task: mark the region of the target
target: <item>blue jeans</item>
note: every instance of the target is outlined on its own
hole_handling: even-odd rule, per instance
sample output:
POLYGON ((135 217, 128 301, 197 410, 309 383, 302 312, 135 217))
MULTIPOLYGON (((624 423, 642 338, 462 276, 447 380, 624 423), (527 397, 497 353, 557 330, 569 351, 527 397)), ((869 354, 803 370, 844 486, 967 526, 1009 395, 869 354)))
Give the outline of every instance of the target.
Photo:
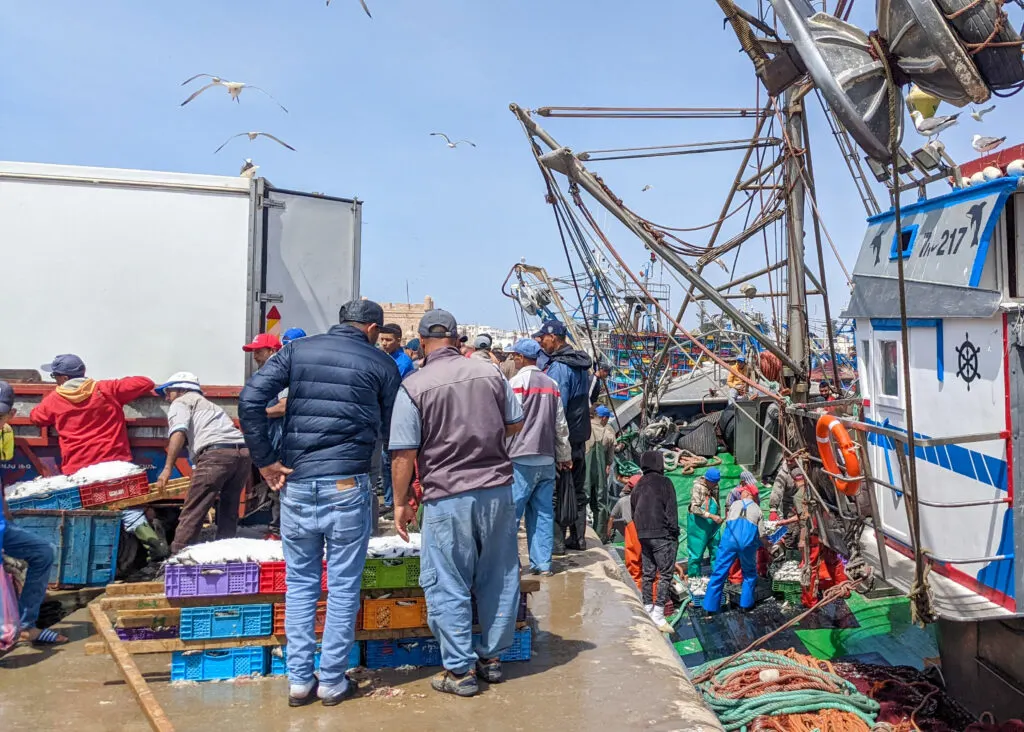
POLYGON ((38 619, 40 608, 45 596, 50 574, 55 558, 55 549, 50 543, 31 532, 8 523, 2 537, 2 550, 13 558, 24 560, 29 563, 25 583, 19 601, 21 627, 26 630, 34 628, 38 619))
POLYGON ((424 590, 428 608, 428 625, 439 642, 444 668, 460 675, 473 668, 477 659, 495 658, 512 645, 519 600, 519 567, 515 507, 511 486, 475 490, 425 502, 423 512, 420 584, 424 590), (474 649, 472 633, 472 601, 475 597, 482 634, 474 649))
POLYGON ((345 672, 356 629, 356 621, 360 606, 360 588, 370 532, 372 494, 368 474, 353 476, 334 476, 308 480, 288 481, 281 493, 281 533, 286 564, 286 592, 285 629, 288 641, 287 665, 290 684, 309 684, 314 679, 315 625, 316 605, 321 595, 322 564, 326 544, 328 600, 321 655, 320 682, 326 686, 347 686, 345 672))
POLYGON ((384 506, 389 509, 393 507, 393 495, 392 466, 390 453, 387 449, 383 449, 381 456, 381 471, 383 490, 384 506))
POLYGON ((541 466, 532 466, 513 461, 514 476, 513 491, 516 507, 517 525, 525 513, 529 552, 530 568, 542 572, 550 571, 554 537, 554 522, 553 499, 556 471, 554 463, 541 466))

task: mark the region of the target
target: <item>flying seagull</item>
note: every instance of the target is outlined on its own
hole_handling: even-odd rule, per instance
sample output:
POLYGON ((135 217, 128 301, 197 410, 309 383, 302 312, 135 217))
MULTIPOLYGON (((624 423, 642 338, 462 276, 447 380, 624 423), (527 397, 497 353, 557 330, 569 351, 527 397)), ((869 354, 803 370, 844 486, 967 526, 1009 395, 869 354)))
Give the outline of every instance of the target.
POLYGON ((1006 141, 1007 137, 999 137, 983 136, 975 134, 972 140, 972 146, 977 152, 984 153, 990 152, 998 148, 1006 141))
POLYGON ((645 192, 652 189, 652 186, 648 184, 646 185, 644 185, 642 189, 642 192, 645 192))
POLYGON ((978 122, 982 122, 985 115, 996 109, 995 104, 987 108, 978 110, 977 109, 971 112, 971 116, 974 120, 978 122))
POLYGON ((957 124, 960 113, 944 116, 938 116, 926 119, 920 112, 916 110, 910 114, 914 121, 916 130, 922 135, 931 139, 937 136, 943 131, 957 124))
MULTIPOLYGON (((365 0, 360 0, 360 3, 365 13, 372 19, 372 16, 365 0)), ((329 6, 331 0, 326 0, 326 6, 330 7, 329 6)))
POLYGON ((234 82, 225 80, 220 77, 207 74, 198 74, 183 82, 182 87, 197 79, 203 77, 211 79, 210 83, 205 85, 197 90, 183 102, 179 106, 185 106, 209 88, 216 86, 221 86, 225 87, 231 98, 237 102, 243 89, 250 88, 260 91, 276 103, 283 111, 288 112, 286 108, 265 90, 257 86, 241 82, 234 82))
POLYGON ((249 140, 252 141, 261 136, 266 137, 276 142, 290 150, 295 151, 295 148, 273 135, 265 132, 254 131, 252 132, 242 132, 230 137, 215 150, 215 154, 225 147, 231 140, 239 137, 248 136, 249 140))
POLYGON ((453 142, 446 134, 438 132, 433 132, 429 134, 432 136, 440 136, 444 139, 446 143, 448 148, 454 149, 458 145, 462 143, 466 143, 476 148, 476 144, 468 140, 460 140, 453 142))
POLYGON ((239 176, 253 179, 259 166, 254 164, 251 159, 246 159, 240 170, 239 176))

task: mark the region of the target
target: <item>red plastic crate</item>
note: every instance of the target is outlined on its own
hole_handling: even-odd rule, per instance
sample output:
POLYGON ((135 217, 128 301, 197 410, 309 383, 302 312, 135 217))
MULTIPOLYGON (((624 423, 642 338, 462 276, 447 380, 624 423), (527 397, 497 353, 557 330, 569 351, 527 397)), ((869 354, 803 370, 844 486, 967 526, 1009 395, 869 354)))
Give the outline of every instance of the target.
MULTIPOLYGON (((260 566, 260 575, 259 594, 280 594, 286 592, 286 567, 285 562, 262 562, 260 566)), ((327 572, 326 561, 324 561, 321 582, 321 592, 327 592, 327 572)))
MULTIPOLYGON (((285 628, 285 603, 274 603, 273 608, 273 635, 278 635, 282 636, 286 635, 285 628)), ((314 632, 318 635, 322 635, 324 628, 326 619, 327 605, 327 601, 321 601, 316 604, 314 632)), ((359 609, 356 621, 356 629, 362 628, 362 608, 359 609)))
POLYGON ((105 504, 130 498, 143 496, 149 493, 149 483, 145 472, 118 479, 80 486, 79 491, 83 508, 101 506, 105 504))

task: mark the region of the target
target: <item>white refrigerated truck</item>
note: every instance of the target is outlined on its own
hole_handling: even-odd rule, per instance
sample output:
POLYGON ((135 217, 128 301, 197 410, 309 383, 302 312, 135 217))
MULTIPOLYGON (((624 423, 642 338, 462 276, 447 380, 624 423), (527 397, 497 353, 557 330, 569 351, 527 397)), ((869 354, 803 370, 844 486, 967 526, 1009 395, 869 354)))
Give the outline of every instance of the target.
POLYGON ((361 201, 280 189, 263 179, 0 161, 0 265, 5 336, 0 351, 0 370, 37 369, 58 353, 76 353, 86 361, 90 376, 103 379, 138 373, 159 381, 179 369, 195 372, 206 385, 240 386, 252 367, 240 348, 259 332, 299 327, 317 334, 337 323, 339 306, 359 294, 361 201))

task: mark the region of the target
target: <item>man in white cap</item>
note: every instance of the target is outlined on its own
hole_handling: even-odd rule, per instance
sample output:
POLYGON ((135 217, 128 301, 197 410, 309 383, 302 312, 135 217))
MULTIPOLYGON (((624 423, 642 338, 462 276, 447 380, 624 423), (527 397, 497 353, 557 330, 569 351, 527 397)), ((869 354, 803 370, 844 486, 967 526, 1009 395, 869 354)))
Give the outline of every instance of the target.
POLYGON ((206 399, 202 392, 198 377, 188 372, 177 372, 155 390, 171 404, 168 414, 169 439, 165 465, 157 481, 158 486, 163 487, 169 479, 180 452, 187 441, 193 466, 192 483, 182 509, 171 550, 176 553, 198 540, 206 516, 211 508, 216 507, 217 539, 233 538, 237 532, 240 497, 251 469, 250 455, 243 436, 223 409, 206 399))

